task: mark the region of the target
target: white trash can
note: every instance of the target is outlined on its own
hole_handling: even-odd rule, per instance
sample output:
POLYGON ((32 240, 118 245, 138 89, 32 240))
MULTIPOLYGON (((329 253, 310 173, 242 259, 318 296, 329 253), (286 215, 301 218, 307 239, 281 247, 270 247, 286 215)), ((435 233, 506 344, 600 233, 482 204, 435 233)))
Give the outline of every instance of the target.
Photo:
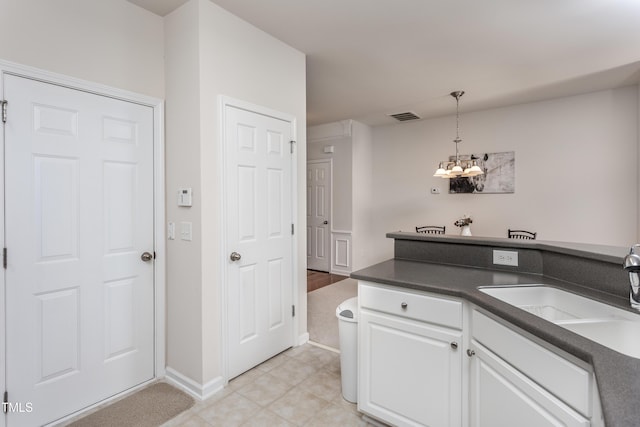
POLYGON ((336 315, 339 321, 339 337, 340 353, 342 394, 345 400, 353 403, 357 403, 357 340, 358 304, 358 297, 353 297, 342 302, 336 309, 336 315))

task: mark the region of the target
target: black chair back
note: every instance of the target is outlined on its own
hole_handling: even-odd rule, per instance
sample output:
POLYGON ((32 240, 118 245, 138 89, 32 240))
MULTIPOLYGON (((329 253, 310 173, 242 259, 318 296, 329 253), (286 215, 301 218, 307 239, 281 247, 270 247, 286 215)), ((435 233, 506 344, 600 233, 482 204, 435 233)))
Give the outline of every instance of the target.
POLYGON ((419 226, 421 227, 416 226, 416 232, 418 233, 435 234, 445 234, 445 226, 419 226))
POLYGON ((537 233, 524 230, 514 230, 508 229, 508 238, 512 239, 516 239, 535 240, 536 238, 537 233))

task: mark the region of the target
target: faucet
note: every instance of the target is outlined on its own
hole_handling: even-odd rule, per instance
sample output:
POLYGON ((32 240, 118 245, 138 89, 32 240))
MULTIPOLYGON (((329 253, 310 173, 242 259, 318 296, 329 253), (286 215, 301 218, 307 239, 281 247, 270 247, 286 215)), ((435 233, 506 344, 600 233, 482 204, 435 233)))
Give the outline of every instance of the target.
POLYGON ((630 288, 630 304, 632 308, 640 311, 640 254, 635 253, 635 249, 640 247, 640 244, 636 244, 631 246, 629 254, 625 256, 623 265, 625 271, 629 272, 630 288))

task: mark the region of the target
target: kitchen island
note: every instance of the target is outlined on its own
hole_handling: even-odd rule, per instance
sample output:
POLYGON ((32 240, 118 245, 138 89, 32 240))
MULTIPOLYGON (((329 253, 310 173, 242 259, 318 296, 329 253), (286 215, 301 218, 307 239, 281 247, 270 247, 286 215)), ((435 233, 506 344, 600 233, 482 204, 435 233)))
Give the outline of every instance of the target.
MULTIPOLYGON (((414 233, 389 233, 388 237, 395 239, 394 258, 350 274, 364 284, 381 285, 392 290, 422 293, 460 301, 474 309, 465 313, 460 328, 464 337, 461 343, 455 342, 456 350, 459 344, 463 352, 474 353, 481 345, 474 341, 470 321, 483 316, 502 322, 537 343, 570 359, 575 358, 576 364, 585 366, 594 375, 599 401, 588 408, 585 417, 591 424, 576 425, 601 425, 599 410, 600 404, 605 426, 638 426, 640 422, 640 406, 636 404, 640 391, 640 360, 617 352, 532 314, 481 292, 478 287, 542 284, 560 288, 632 312, 628 300, 628 278, 622 267, 622 261, 627 249, 607 246, 473 237, 422 235, 414 233), (517 251, 518 266, 494 265, 493 250, 517 251)), ((476 425, 477 418, 473 413, 473 404, 466 402, 471 388, 463 376, 461 425, 476 425)), ((463 374, 469 369, 467 359, 462 359, 463 374)), ((568 402, 574 409, 579 405, 568 402)))

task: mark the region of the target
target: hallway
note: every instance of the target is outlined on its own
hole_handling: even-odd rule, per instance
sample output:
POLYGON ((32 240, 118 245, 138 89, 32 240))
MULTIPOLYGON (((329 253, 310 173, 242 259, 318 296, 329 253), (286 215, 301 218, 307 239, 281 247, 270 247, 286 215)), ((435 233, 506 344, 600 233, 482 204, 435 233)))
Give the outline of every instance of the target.
POLYGON ((325 272, 318 271, 312 270, 307 270, 307 293, 321 288, 337 282, 349 278, 346 276, 338 275, 325 272))

